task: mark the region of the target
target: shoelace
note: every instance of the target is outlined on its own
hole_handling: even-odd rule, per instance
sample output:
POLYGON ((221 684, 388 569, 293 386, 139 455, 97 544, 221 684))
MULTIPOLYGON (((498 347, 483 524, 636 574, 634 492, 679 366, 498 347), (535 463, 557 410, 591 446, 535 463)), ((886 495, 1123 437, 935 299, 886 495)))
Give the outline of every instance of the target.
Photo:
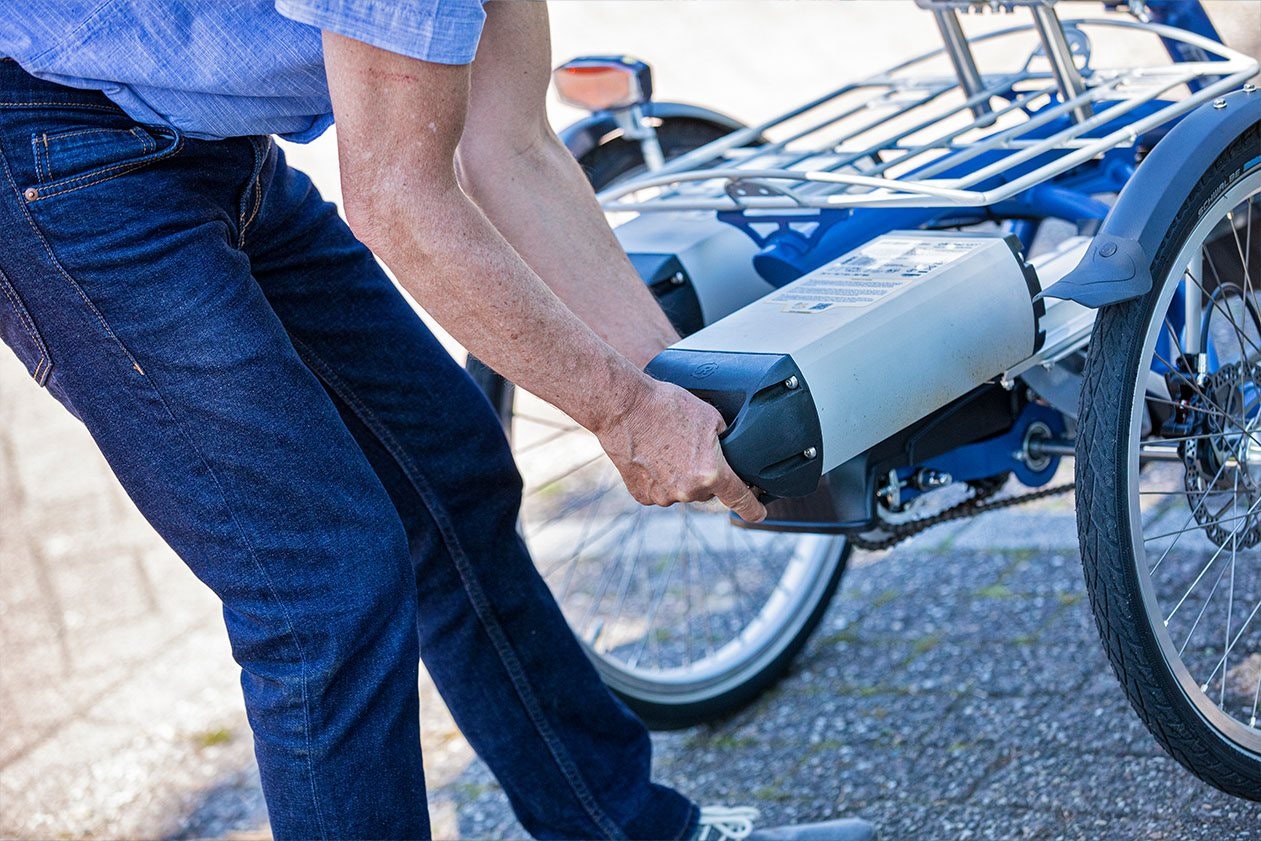
POLYGON ((695 841, 740 841, 748 836, 753 830, 753 822, 759 815, 758 809, 750 807, 705 806, 701 810, 699 822, 699 831, 695 841))

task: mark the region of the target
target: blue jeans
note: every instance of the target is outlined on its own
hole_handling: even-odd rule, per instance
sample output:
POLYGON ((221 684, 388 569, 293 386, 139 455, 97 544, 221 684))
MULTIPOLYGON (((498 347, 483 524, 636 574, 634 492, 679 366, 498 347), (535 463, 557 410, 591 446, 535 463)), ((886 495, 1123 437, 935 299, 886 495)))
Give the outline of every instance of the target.
POLYGON ((418 661, 421 656, 464 735, 496 774, 524 827, 537 838, 683 838, 695 830, 698 809, 679 793, 650 782, 650 738, 640 722, 608 692, 575 640, 516 532, 521 482, 490 404, 426 329, 338 215, 265 136, 198 142, 167 129, 136 125, 101 94, 35 81, 10 60, 0 65, 0 333, 34 378, 85 424, 140 511, 220 599, 242 683, 273 830, 279 838, 424 838, 429 832, 419 739, 418 661))

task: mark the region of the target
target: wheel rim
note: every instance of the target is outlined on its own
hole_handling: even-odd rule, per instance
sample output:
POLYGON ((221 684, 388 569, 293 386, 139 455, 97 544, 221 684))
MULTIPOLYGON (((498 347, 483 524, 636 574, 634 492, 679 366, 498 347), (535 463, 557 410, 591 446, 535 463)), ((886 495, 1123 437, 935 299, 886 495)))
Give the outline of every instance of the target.
POLYGON ((653 702, 680 704, 716 697, 742 685, 773 661, 796 635, 826 588, 844 547, 843 537, 753 531, 730 526, 724 507, 715 502, 676 505, 668 509, 642 507, 632 499, 594 437, 553 408, 526 393, 518 392, 512 426, 514 450, 525 482, 520 528, 538 567, 578 637, 614 689, 653 702))
POLYGON ((1161 653, 1181 692, 1209 725, 1238 747, 1261 755, 1261 511, 1261 319, 1256 308, 1261 285, 1256 250, 1261 247, 1261 207, 1257 206, 1261 171, 1253 171, 1216 199, 1185 241, 1165 277, 1156 279, 1160 295, 1147 325, 1133 391, 1127 443, 1130 534, 1145 613, 1161 653), (1188 374, 1172 379, 1148 374, 1152 368, 1163 374, 1182 360, 1188 374))

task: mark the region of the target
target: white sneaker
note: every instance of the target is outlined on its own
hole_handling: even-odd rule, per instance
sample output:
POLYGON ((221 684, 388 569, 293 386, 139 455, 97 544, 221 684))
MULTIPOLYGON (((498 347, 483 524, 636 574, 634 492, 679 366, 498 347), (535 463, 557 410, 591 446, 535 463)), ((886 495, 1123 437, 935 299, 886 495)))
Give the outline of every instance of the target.
POLYGON ((756 808, 747 807, 706 806, 701 808, 698 831, 694 841, 740 841, 750 835, 753 830, 753 821, 757 819, 760 813, 756 808))
POLYGON ((706 806, 701 808, 698 830, 693 841, 874 841, 876 835, 874 827, 868 822, 858 818, 846 818, 822 822, 808 823, 755 830, 753 822, 760 816, 758 810, 751 807, 706 806))

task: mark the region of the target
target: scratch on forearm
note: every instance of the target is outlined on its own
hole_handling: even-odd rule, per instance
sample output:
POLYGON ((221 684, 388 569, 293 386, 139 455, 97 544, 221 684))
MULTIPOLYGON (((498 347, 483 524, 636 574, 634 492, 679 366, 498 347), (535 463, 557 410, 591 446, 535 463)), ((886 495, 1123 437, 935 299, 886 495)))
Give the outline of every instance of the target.
POLYGON ((367 75, 371 78, 381 81, 397 83, 416 83, 419 78, 415 75, 410 73, 386 70, 374 67, 368 69, 367 75))

